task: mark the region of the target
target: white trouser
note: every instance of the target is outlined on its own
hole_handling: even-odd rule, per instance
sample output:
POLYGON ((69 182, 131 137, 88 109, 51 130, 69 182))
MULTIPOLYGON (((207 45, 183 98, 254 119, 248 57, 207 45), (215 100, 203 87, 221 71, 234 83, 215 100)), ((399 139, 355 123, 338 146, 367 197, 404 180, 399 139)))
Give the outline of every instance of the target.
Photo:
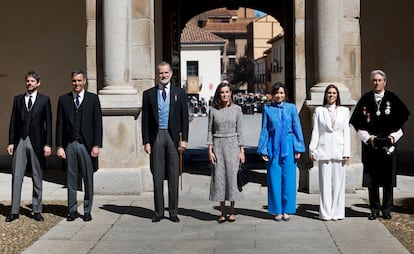
POLYGON ((345 218, 345 169, 342 164, 342 161, 338 160, 331 160, 329 161, 319 161, 319 176, 320 198, 320 213, 319 218, 325 220, 329 220, 333 219, 336 220, 345 218))

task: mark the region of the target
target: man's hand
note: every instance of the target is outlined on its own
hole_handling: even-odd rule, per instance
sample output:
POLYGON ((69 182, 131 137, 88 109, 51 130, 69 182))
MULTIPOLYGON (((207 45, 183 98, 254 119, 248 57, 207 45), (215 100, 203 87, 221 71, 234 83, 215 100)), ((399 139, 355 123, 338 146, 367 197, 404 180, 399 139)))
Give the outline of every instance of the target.
POLYGON ((91 153, 91 157, 95 158, 98 157, 98 156, 100 152, 100 148, 98 146, 94 146, 92 149, 91 153))
POLYGON ((66 155, 64 149, 61 147, 60 146, 57 150, 57 156, 62 159, 66 159, 66 155))
POLYGON ((43 151, 44 149, 44 157, 49 157, 51 154, 51 147, 49 146, 44 146, 43 151))
POLYGON ((147 142, 144 146, 144 150, 147 154, 151 154, 151 145, 148 143, 147 142))
POLYGON ((14 145, 13 144, 9 144, 7 148, 7 151, 10 156, 14 155, 13 154, 14 149, 14 145))
POLYGON ((187 142, 184 141, 180 142, 180 143, 178 148, 179 152, 183 153, 186 149, 187 147, 187 142))

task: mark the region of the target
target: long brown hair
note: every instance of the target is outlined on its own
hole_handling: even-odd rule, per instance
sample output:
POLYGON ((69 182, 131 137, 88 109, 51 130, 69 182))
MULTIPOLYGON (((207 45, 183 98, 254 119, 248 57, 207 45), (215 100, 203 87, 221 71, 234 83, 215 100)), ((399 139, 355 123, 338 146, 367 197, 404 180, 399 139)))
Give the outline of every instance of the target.
POLYGON ((326 88, 324 94, 323 105, 326 105, 327 103, 327 98, 326 98, 328 91, 330 88, 334 88, 335 89, 337 93, 337 97, 336 102, 335 101, 336 106, 340 106, 341 105, 340 94, 338 89, 336 85, 332 84, 329 84, 326 88))

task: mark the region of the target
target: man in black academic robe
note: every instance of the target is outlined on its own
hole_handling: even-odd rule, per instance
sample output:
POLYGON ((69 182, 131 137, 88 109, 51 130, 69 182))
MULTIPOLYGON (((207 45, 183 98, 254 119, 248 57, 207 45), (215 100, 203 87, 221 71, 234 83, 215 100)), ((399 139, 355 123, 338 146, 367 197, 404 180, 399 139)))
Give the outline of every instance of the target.
POLYGON ((379 212, 381 209, 384 219, 391 219, 391 210, 393 206, 393 187, 396 187, 396 153, 397 141, 403 136, 403 125, 407 120, 410 113, 407 108, 397 95, 385 89, 386 81, 386 74, 380 70, 375 70, 371 72, 371 78, 373 85, 373 90, 363 95, 359 101, 351 117, 350 122, 356 130, 362 141, 363 184, 363 187, 368 187, 371 213, 367 219, 374 220, 379 216, 379 212), (381 207, 379 196, 379 187, 383 187, 383 202, 381 207))

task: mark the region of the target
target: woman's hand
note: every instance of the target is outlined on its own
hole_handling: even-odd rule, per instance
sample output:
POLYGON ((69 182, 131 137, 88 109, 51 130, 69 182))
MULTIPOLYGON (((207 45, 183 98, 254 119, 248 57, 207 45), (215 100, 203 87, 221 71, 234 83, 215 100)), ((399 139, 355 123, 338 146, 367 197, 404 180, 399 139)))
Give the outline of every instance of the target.
POLYGON ((269 159, 267 155, 261 155, 261 157, 264 161, 268 162, 266 161, 269 161, 269 159))
POLYGON ((296 160, 300 159, 301 155, 300 153, 295 153, 294 157, 295 157, 296 160))
POLYGON ((238 158, 241 163, 244 163, 245 161, 245 157, 244 150, 242 153, 242 150, 239 154, 238 158))
POLYGON ((209 160, 211 164, 215 165, 216 161, 216 159, 215 154, 211 151, 208 152, 209 156, 209 160))

